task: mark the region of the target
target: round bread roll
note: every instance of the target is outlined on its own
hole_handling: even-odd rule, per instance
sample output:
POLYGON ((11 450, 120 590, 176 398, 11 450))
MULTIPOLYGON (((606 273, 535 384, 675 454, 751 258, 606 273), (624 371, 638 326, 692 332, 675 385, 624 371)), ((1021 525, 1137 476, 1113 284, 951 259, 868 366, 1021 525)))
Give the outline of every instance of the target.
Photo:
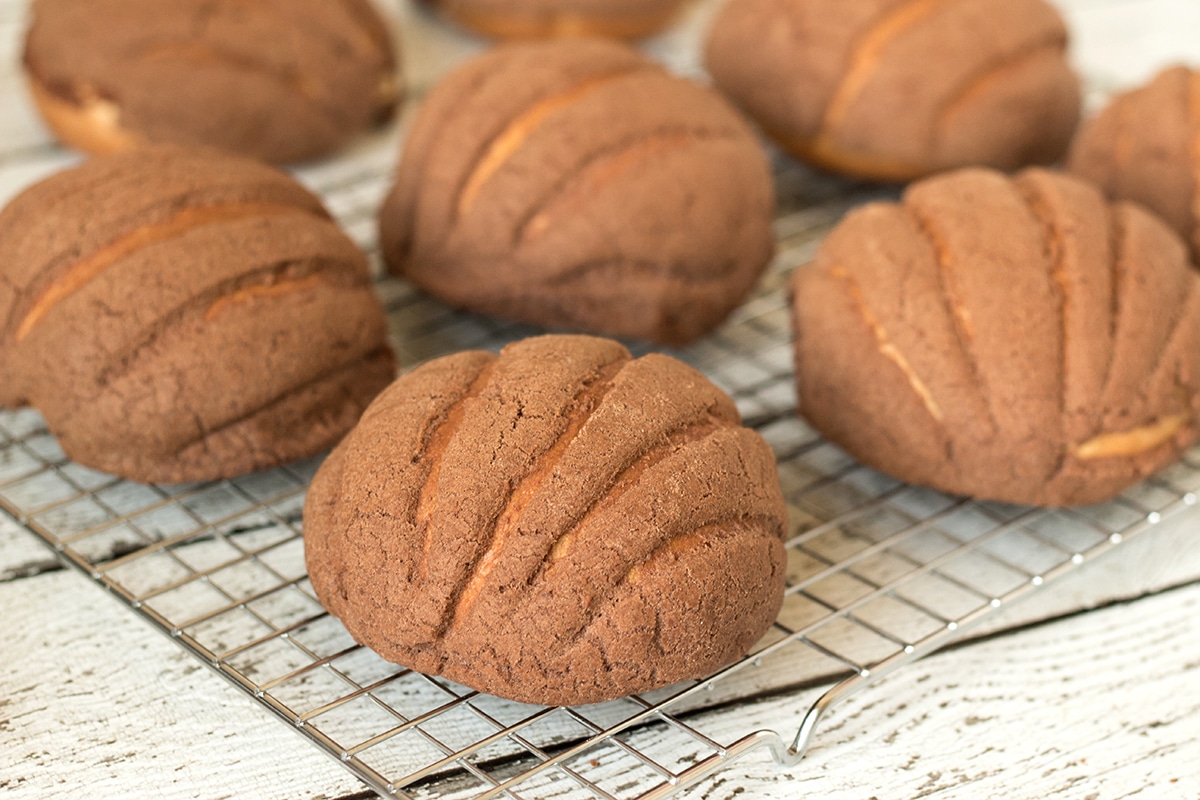
POLYGON ((159 146, 93 160, 30 187, 0 213, 0 407, 36 406, 70 457, 85 465, 139 481, 178 482, 230 476, 316 454, 334 445, 395 374, 382 310, 373 293, 365 256, 331 221, 318 199, 285 174, 258 163, 212 151, 159 146))
POLYGON ((614 341, 581 336, 544 336, 508 345, 500 355, 468 351, 427 363, 398 380, 372 404, 357 427, 323 464, 311 485, 304 511, 306 558, 311 583, 321 601, 359 641, 393 662, 513 700, 550 705, 588 704, 704 676, 745 654, 767 630, 783 602, 785 510, 772 453, 758 434, 742 426, 733 401, 694 369, 661 354, 634 359, 614 341))
POLYGON ((687 0, 421 0, 458 25, 485 36, 507 39, 521 39, 590 36, 635 39, 651 35, 666 27, 687 0))
POLYGON ((35 0, 23 58, 32 97, 44 119, 60 141, 91 153, 110 153, 146 143, 209 145, 275 163, 300 161, 328 153, 355 134, 390 117, 398 101, 399 85, 390 33, 368 0, 168 0, 35 0))
POLYGON ((1059 14, 1044 0, 731 0, 714 19, 705 60, 717 84, 762 125, 767 134, 793 155, 829 170, 878 180, 905 181, 955 167, 979 165, 1009 170, 1028 164, 1054 162, 1064 154, 1079 117, 1080 89, 1065 57, 1067 31, 1059 14))
POLYGON ((1072 146, 1068 164, 1070 171, 1097 184, 1111 197, 1140 203, 1156 212, 1190 243, 1194 258, 1200 259, 1200 72, 1176 65, 1162 72, 1146 85, 1117 96, 1101 113, 1084 125, 1072 146))
POLYGON ((712 330, 743 300, 773 255, 773 188, 765 154, 741 117, 713 92, 676 77, 624 45, 597 40, 514 44, 492 50, 455 71, 429 94, 409 134, 396 182, 381 212, 382 251, 391 270, 457 307, 538 325, 681 344, 712 330))
POLYGON ((796 270, 792 285, 800 411, 821 432, 863 462, 904 480, 957 494, 1024 504, 1071 506, 1103 501, 1174 460, 1197 438, 1200 391, 1200 276, 1190 267, 1184 245, 1164 223, 1134 204, 1107 204, 1098 190, 1085 182, 1041 170, 1028 170, 1013 179, 975 168, 924 180, 906 190, 902 203, 871 204, 847 216, 822 245, 813 263, 796 270))

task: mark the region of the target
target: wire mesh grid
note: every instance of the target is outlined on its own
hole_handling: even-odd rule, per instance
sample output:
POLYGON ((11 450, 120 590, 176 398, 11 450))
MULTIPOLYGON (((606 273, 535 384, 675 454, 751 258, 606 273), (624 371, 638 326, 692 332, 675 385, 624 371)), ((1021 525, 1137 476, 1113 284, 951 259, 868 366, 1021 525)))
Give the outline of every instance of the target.
MULTIPOLYGON (((716 334, 685 350, 670 352, 697 367, 733 395, 745 418, 772 446, 790 513, 786 599, 773 628, 747 657, 711 677, 595 706, 547 709, 505 701, 387 663, 357 644, 318 604, 305 574, 301 525, 302 498, 318 460, 223 481, 173 486, 136 485, 71 463, 33 410, 0 412, 0 507, 144 617, 346 765, 377 791, 401 797, 648 798, 668 796, 750 750, 767 747, 778 761, 791 764, 803 755, 826 708, 907 662, 927 655, 990 615, 1166 519, 1193 511, 1200 486, 1200 449, 1108 504, 1075 510, 1047 510, 974 502, 905 485, 858 464, 810 430, 794 413, 788 314, 783 286, 791 269, 809 259, 817 242, 848 208, 888 192, 816 176, 782 161, 777 166, 779 255, 756 293, 716 334), (729 708, 786 691, 811 707, 795 731, 750 731, 729 708)), ((382 278, 376 286, 388 310, 393 342, 404 367, 463 348, 495 349, 534 330, 453 311, 394 280, 382 278)), ((374 217, 395 158, 393 132, 366 142, 337 162, 303 170, 300 177, 321 194, 344 227, 377 261, 374 217)), ((51 146, 22 112, 0 118, 0 168, 7 193, 73 158, 51 146)), ((0 2, 0 59, 14 65, 21 13, 14 2, 0 2)), ((11 67, 0 74, 0 104, 17 110, 18 77, 11 67)))
MULTIPOLYGON (((791 199, 779 219, 780 255, 756 295, 712 337, 674 354, 697 366, 733 395, 748 422, 773 446, 791 516, 786 599, 773 629, 744 660, 707 679, 585 708, 540 708, 504 701, 386 663, 357 644, 318 604, 304 572, 301 521, 304 492, 317 460, 224 481, 174 486, 136 485, 71 463, 33 410, 0 413, 0 505, 54 548, 187 648, 307 735, 380 791, 404 797, 462 796, 555 797, 576 793, 604 798, 658 797, 673 792, 750 749, 766 745, 781 762, 800 758, 824 710, 841 697, 944 644, 971 624, 1193 504, 1200 486, 1200 450, 1106 505, 1074 510, 1049 510, 973 502, 905 485, 858 464, 811 431, 794 413, 787 310, 783 287, 791 268, 806 258, 843 209, 877 192, 814 179, 785 165, 778 176, 782 195, 791 199), (813 694, 812 708, 798 731, 741 731, 716 709, 780 691, 813 694)), ((497 348, 531 330, 453 311, 389 278, 378 283, 404 365, 468 347, 497 348)), ((360 164, 317 186, 351 234, 370 247, 374 212, 386 184, 386 144, 359 154, 360 164)))

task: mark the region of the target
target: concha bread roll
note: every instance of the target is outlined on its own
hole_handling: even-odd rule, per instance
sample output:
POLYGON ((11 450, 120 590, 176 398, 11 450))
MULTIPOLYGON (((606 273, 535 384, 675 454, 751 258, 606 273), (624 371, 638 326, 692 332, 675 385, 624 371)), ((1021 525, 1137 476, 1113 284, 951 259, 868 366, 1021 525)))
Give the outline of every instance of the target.
POLYGON ((910 186, 900 203, 873 203, 847 216, 823 243, 813 263, 796 270, 792 283, 800 412, 821 432, 863 462, 906 481, 974 497, 1045 506, 1075 506, 1103 501, 1176 459, 1197 438, 1200 395, 1200 277, 1190 265, 1182 241, 1155 216, 1129 203, 1109 204, 1090 183, 1034 168, 1012 179, 991 171, 971 169, 931 178, 910 186))
POLYGON ((716 93, 669 73, 631 48, 609 41, 584 40, 511 44, 494 49, 456 69, 430 92, 408 135, 396 179, 381 212, 381 247, 390 270, 456 307, 545 327, 681 344, 711 331, 744 300, 774 253, 774 194, 767 158, 745 119, 716 93))
POLYGON ((706 49, 706 64, 719 87, 761 124, 765 131, 793 155, 830 170, 874 179, 903 181, 962 166, 979 165, 1011 170, 1025 165, 1054 162, 1064 154, 1079 118, 1080 88, 1066 58, 1067 30, 1058 12, 1042 0, 731 0, 714 19, 706 49))
POLYGON ((592 703, 704 676, 747 652, 769 627, 782 603, 786 512, 771 451, 756 433, 741 426, 733 401, 696 371, 664 355, 633 358, 614 341, 578 336, 546 336, 511 344, 498 355, 470 351, 429 362, 396 381, 366 412, 361 422, 320 468, 308 494, 304 515, 306 558, 313 589, 357 640, 389 660, 490 693, 525 702, 556 705, 592 703))
POLYGON ((1200 257, 1200 72, 1183 66, 1165 69, 1147 84, 1116 96, 1101 112, 1082 127, 1072 146, 1068 167, 1070 171, 1097 184, 1112 198, 1137 202, 1153 210, 1177 231, 1190 245, 1194 259, 1200 257))
POLYGON ((69 456, 85 465, 140 481, 179 482, 231 476, 317 454, 336 443, 377 393, 392 381, 395 369, 382 308, 375 297, 365 256, 333 223, 317 197, 279 170, 214 150, 159 146, 90 160, 30 187, 0 213, 0 407, 34 405, 69 456))
POLYGON ((295 162, 327 154, 357 134, 390 118, 400 98, 400 82, 390 30, 368 0, 33 0, 23 62, 32 98, 49 127, 62 142, 93 154, 111 153, 150 143, 212 146, 275 163, 295 162))

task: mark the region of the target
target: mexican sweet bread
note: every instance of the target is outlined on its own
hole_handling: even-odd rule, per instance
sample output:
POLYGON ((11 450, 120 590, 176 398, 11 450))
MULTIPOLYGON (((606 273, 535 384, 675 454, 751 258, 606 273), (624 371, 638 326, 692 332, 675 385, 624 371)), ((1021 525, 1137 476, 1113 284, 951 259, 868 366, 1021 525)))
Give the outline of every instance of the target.
POLYGON ((396 65, 389 31, 368 0, 51 0, 35 0, 23 57, 32 98, 50 128, 64 143, 92 153, 107 153, 150 142, 214 146, 271 162, 293 162, 328 153, 355 134, 389 117, 399 98, 396 65))
POLYGON ((315 454, 335 444, 395 373, 382 310, 373 294, 365 256, 331 221, 318 199, 286 175, 262 164, 212 151, 161 146, 95 159, 30 187, 0 213, 0 407, 36 406, 69 456, 85 465, 141 481, 176 482, 229 476, 315 454))
POLYGON ((1017 503, 1056 506, 1101 502, 1177 458, 1197 437, 1200 390, 1200 275, 1190 267, 1183 242, 1157 218, 1133 204, 1108 204, 1093 186, 1077 179, 1032 169, 1012 178, 974 168, 928 179, 910 186, 900 203, 873 203, 847 216, 823 243, 813 263, 797 269, 792 284, 800 411, 817 429, 865 463, 905 480, 958 494, 1017 503))
POLYGON ((421 0, 462 27, 487 36, 510 39, 593 36, 633 39, 648 36, 666 27, 686 0, 421 0))
POLYGON ((499 355, 468 351, 429 362, 396 381, 376 400, 315 476, 304 509, 306 562, 317 596, 359 642, 400 664, 500 696, 543 705, 587 704, 703 676, 746 653, 769 627, 783 600, 785 511, 771 450, 755 432, 743 427, 732 401, 699 373, 675 359, 655 354, 634 360, 616 341, 581 336, 543 336, 508 345, 499 355))
POLYGON ((874 179, 903 181, 959 166, 980 165, 1009 170, 1029 164, 1054 162, 1064 154, 1079 117, 1080 89, 1065 57, 1067 32, 1059 14, 1044 0, 730 0, 715 18, 707 45, 706 63, 718 86, 762 125, 765 131, 793 155, 828 169, 874 179))
POLYGON ((1158 214, 1190 243, 1194 258, 1200 259, 1200 72, 1177 65, 1163 71, 1146 85, 1116 96, 1098 115, 1084 125, 1073 143, 1068 165, 1070 171, 1097 184, 1111 197, 1141 203, 1158 214))
POLYGON ((715 93, 674 76, 626 46, 597 39, 504 45, 464 65, 432 89, 411 128, 396 180, 381 212, 382 251, 391 270, 457 307, 548 327, 647 339, 673 344, 690 341, 714 328, 743 300, 773 254, 773 190, 766 157, 744 120, 715 93))

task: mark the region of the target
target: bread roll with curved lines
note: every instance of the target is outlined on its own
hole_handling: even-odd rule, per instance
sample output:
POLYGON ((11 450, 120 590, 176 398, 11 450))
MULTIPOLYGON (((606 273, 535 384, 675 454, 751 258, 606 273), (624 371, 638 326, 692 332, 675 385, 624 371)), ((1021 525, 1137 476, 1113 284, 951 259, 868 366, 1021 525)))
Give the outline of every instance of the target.
POLYGON ((391 117, 400 97, 400 84, 390 32, 368 0, 43 0, 33 0, 23 62, 32 97, 42 117, 62 142, 93 154, 106 154, 150 143, 211 146, 276 163, 301 161, 328 153, 358 133, 391 117))
POLYGON ((1161 220, 1132 204, 1108 204, 1091 184, 1049 172, 1029 169, 1011 180, 993 171, 961 170, 911 185, 900 203, 873 203, 849 215, 823 243, 813 263, 795 271, 792 284, 800 410, 822 433, 868 464, 904 480, 963 495, 1037 505, 1079 505, 1103 501, 1177 458, 1197 437, 1200 390, 1200 276, 1190 267, 1184 245, 1161 220))
POLYGON ((875 179, 904 181, 951 168, 978 165, 1010 170, 1029 164, 1052 163, 1064 154, 1079 117, 1080 88, 1066 58, 1067 32, 1060 14, 1042 0, 731 0, 713 20, 705 61, 718 86, 762 125, 765 131, 793 155, 831 170, 875 179))
POLYGON ((765 154, 745 120, 716 93, 670 74, 634 50, 614 42, 583 40, 503 45, 462 66, 434 88, 412 125, 394 185, 381 212, 381 243, 389 269, 456 307, 546 327, 645 339, 674 344, 690 341, 714 328, 742 302, 774 253, 773 221, 774 193, 765 154))
POLYGON ((371 400, 394 377, 394 361, 386 340, 386 321, 372 287, 365 256, 330 219, 317 197, 278 169, 216 151, 160 146, 91 160, 30 187, 0 213, 0 406, 35 405, 70 457, 92 467, 141 481, 177 482, 230 476, 317 454, 337 442, 371 400))
POLYGON ((1200 258, 1200 72, 1180 65, 1163 70, 1147 84, 1116 96, 1097 116, 1085 123, 1072 145, 1067 167, 1071 172, 1095 183, 1112 198, 1137 202, 1156 212, 1191 245, 1193 259, 1200 258))
POLYGON ((319 598, 359 642, 397 663, 507 698, 542 704, 588 704, 705 675, 746 653, 769 627, 782 602, 786 513, 772 454, 758 434, 742 426, 732 400, 689 366, 660 354, 634 359, 615 341, 579 336, 545 336, 511 344, 498 355, 468 351, 429 362, 399 379, 381 395, 317 473, 305 504, 305 547, 309 575, 319 598))

